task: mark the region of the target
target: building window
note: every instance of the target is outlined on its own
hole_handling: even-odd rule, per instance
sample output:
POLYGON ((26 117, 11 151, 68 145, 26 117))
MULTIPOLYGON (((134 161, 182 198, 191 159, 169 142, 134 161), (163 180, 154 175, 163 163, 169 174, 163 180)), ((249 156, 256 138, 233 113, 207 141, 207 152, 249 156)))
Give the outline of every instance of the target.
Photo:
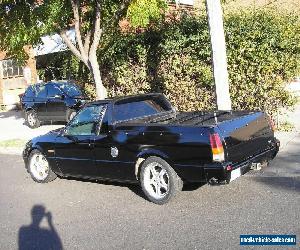
POLYGON ((0 63, 2 63, 2 77, 5 78, 15 77, 19 76, 23 76, 23 67, 18 65, 16 61, 12 59, 7 59, 9 60, 4 60, 1 62, 0 63))

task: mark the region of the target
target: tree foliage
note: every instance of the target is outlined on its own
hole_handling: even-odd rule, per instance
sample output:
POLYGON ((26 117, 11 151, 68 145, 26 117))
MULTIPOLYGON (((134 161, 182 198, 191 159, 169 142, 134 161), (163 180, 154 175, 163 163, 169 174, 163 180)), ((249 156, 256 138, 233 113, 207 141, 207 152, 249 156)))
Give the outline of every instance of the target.
MULTIPOLYGON (((9 55, 22 58, 26 55, 23 49, 24 45, 36 45, 41 42, 40 38, 45 35, 58 33, 63 29, 67 29, 74 25, 74 18, 71 1, 67 0, 45 0, 41 1, 31 0, 2 0, 0 4, 0 49, 6 51, 9 55)), ((144 27, 148 25, 150 21, 160 18, 165 7, 162 0, 139 1, 105 0, 101 0, 101 17, 102 25, 105 35, 109 35, 120 27, 118 22, 127 15, 135 26, 140 26, 144 27)), ((84 0, 79 2, 80 7, 81 30, 85 36, 87 31, 91 29, 95 18, 95 13, 94 15, 96 0, 89 1, 84 0)))
POLYGON ((159 20, 163 17, 164 12, 167 8, 167 4, 165 0, 134 0, 130 5, 128 11, 127 16, 130 21, 131 25, 134 27, 144 27, 148 26, 151 22, 159 20))
POLYGON ((96 87, 98 99, 106 98, 106 90, 103 85, 96 53, 99 46, 104 46, 105 42, 106 36, 111 36, 119 27, 119 21, 126 16, 127 10, 135 25, 139 25, 140 16, 142 17, 140 25, 144 26, 148 24, 145 20, 150 20, 159 18, 161 9, 160 6, 161 0, 151 0, 151 6, 155 6, 158 8, 147 8, 144 1, 118 0, 67 0, 63 1, 59 0, 45 0, 41 1, 29 0, 3 0, 0 5, 0 49, 5 50, 9 56, 13 56, 23 60, 27 57, 24 51, 24 45, 38 45, 41 41, 41 37, 45 35, 56 33, 60 34, 63 40, 68 47, 77 58, 84 63, 87 68, 91 71, 96 87), (72 27, 74 27, 76 38, 76 44, 73 44, 66 32, 72 27))

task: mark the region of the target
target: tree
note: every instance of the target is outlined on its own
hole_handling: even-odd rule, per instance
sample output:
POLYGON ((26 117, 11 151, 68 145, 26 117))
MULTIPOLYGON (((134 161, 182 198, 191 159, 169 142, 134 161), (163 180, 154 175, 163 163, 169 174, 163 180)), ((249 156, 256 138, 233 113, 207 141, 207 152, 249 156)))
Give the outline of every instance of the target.
MULTIPOLYGON (((21 0, 17 1, 13 0, 3 0, 0 4, 0 50, 5 50, 8 55, 16 57, 21 60, 26 58, 26 54, 24 51, 24 46, 29 45, 36 45, 40 43, 41 36, 55 33, 59 33, 65 43, 70 50, 78 59, 84 63, 91 73, 96 87, 97 98, 102 99, 107 96, 107 92, 102 82, 101 74, 97 57, 97 50, 105 40, 104 36, 112 34, 119 26, 119 22, 127 13, 130 9, 130 17, 138 16, 137 12, 144 12, 148 19, 157 18, 158 13, 149 12, 145 5, 138 6, 144 1, 130 0, 63 0, 21 0), (73 44, 66 33, 73 26, 75 30, 76 44, 73 44)), ((161 0, 151 0, 154 1, 161 2, 161 0)))

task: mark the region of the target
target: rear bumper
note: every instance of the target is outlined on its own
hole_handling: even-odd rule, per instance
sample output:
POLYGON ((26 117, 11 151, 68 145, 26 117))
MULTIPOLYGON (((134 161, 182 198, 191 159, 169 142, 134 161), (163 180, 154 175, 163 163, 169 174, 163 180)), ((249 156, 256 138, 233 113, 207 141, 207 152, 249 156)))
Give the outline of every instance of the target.
POLYGON ((240 175, 247 173, 250 169, 253 163, 258 163, 272 160, 277 154, 279 150, 280 145, 280 141, 276 139, 274 144, 272 148, 267 149, 267 150, 253 156, 242 162, 236 163, 229 162, 210 164, 204 166, 204 171, 205 177, 207 182, 220 183, 229 183, 232 178, 232 174, 234 170, 239 169, 240 169, 240 175))

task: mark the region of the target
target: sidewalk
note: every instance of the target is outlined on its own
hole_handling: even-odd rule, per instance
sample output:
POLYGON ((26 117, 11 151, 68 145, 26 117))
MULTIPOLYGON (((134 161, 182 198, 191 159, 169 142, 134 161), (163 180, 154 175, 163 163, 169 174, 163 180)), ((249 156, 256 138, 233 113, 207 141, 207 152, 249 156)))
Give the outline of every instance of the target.
POLYGON ((6 112, 0 112, 0 142, 18 140, 21 145, 18 147, 4 147, 6 148, 0 146, 0 154, 6 154, 21 155, 26 142, 30 140, 31 138, 48 133, 50 131, 64 126, 64 124, 44 125, 36 129, 32 129, 26 126, 22 111, 10 111, 6 112))
POLYGON ((294 127, 293 131, 289 132, 283 132, 279 131, 275 132, 275 136, 280 140, 281 144, 281 151, 283 151, 289 143, 290 143, 295 140, 298 135, 300 135, 300 104, 298 104, 295 108, 295 110, 290 112, 286 112, 283 116, 283 120, 284 119, 291 123, 294 127))
POLYGON ((6 112, 0 112, 0 127, 1 131, 0 136, 0 141, 16 139, 27 140, 29 140, 34 137, 45 134, 46 133, 57 128, 64 126, 63 124, 48 125, 48 124, 35 129, 32 129, 25 125, 25 120, 23 117, 23 112, 21 111, 10 111, 6 112))

